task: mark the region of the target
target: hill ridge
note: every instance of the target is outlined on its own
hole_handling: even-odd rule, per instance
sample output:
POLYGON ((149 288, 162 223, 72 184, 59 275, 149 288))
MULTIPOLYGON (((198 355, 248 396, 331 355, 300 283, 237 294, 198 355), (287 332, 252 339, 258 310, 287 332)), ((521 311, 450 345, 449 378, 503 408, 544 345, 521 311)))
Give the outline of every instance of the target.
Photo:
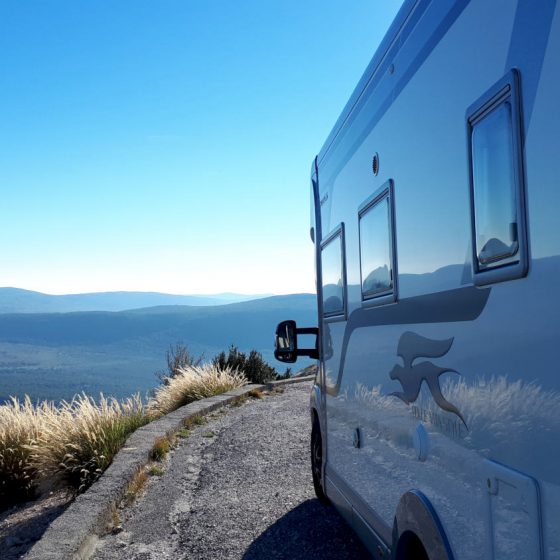
POLYGON ((14 287, 0 287, 0 314, 7 313, 39 313, 89 311, 121 311, 163 305, 181 305, 204 306, 222 305, 244 301, 269 297, 271 294, 240 294, 225 292, 217 294, 189 294, 185 295, 151 291, 119 291, 89 292, 74 294, 50 294, 37 291, 14 287))

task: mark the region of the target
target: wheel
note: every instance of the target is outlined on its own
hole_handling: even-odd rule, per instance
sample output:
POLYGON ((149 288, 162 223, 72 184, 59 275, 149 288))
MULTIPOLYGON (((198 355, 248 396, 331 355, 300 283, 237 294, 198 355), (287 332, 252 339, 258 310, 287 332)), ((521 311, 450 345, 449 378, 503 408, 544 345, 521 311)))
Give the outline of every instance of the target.
POLYGON ((317 497, 320 501, 326 504, 330 503, 323 489, 322 472, 322 463, 323 453, 321 431, 318 419, 314 414, 311 436, 311 465, 314 489, 317 497))

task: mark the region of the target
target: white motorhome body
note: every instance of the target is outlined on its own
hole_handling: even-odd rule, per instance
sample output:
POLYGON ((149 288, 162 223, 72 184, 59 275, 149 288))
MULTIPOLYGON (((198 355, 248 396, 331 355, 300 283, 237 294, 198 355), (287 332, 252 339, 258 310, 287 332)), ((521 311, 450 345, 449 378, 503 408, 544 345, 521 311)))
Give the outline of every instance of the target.
MULTIPOLYGON (((318 343, 319 371, 312 397, 317 485, 357 531, 375 557, 450 559, 504 559, 551 560, 560 558, 560 304, 560 229, 558 221, 560 206, 560 9, 554 0, 412 0, 406 1, 312 167, 313 237, 316 247, 319 329, 318 343)), ((284 342, 296 354, 292 331, 284 342)))

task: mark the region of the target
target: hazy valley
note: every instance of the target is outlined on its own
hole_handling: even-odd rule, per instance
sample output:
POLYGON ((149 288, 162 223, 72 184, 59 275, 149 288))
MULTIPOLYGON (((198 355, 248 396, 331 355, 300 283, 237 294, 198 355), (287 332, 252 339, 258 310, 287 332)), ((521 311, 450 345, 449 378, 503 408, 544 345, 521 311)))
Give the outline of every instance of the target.
MULTIPOLYGON (((216 306, 216 301, 235 294, 211 297, 213 305, 164 305, 117 311, 86 311, 62 312, 38 313, 30 312, 0 313, 0 401, 11 395, 20 396, 28 394, 34 399, 68 399, 81 390, 94 396, 100 393, 122 397, 138 392, 144 394, 158 383, 154 371, 165 368, 165 354, 169 345, 182 341, 194 354, 203 354, 208 359, 233 344, 245 351, 255 348, 274 366, 282 372, 286 367, 273 359, 273 336, 276 324, 283 319, 292 318, 302 325, 316 325, 316 302, 314 294, 276 296, 216 306)), ((145 301, 151 297, 165 299, 165 294, 136 294, 123 300, 113 294, 85 294, 83 301, 76 295, 71 300, 72 306, 103 305, 101 296, 113 306, 130 304, 131 300, 145 301)), ((32 292, 29 300, 22 298, 19 309, 36 309, 42 299, 32 292)), ((48 298, 60 298, 60 308, 67 309, 69 296, 47 296, 47 303, 48 298)), ((0 309, 2 305, 3 288, 0 292, 0 309)))

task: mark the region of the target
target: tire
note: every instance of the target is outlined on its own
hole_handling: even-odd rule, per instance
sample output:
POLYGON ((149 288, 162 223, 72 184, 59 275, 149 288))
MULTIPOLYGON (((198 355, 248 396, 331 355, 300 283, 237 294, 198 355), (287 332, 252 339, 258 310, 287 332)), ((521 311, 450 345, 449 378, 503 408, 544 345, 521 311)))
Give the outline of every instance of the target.
POLYGON ((401 538, 397 546, 395 557, 396 560, 430 560, 419 538, 412 533, 406 532, 401 538))
POLYGON ((325 504, 329 504, 330 502, 324 491, 322 478, 323 472, 322 467, 323 449, 320 425, 317 417, 315 414, 314 416, 311 435, 311 467, 315 494, 320 501, 325 504))

